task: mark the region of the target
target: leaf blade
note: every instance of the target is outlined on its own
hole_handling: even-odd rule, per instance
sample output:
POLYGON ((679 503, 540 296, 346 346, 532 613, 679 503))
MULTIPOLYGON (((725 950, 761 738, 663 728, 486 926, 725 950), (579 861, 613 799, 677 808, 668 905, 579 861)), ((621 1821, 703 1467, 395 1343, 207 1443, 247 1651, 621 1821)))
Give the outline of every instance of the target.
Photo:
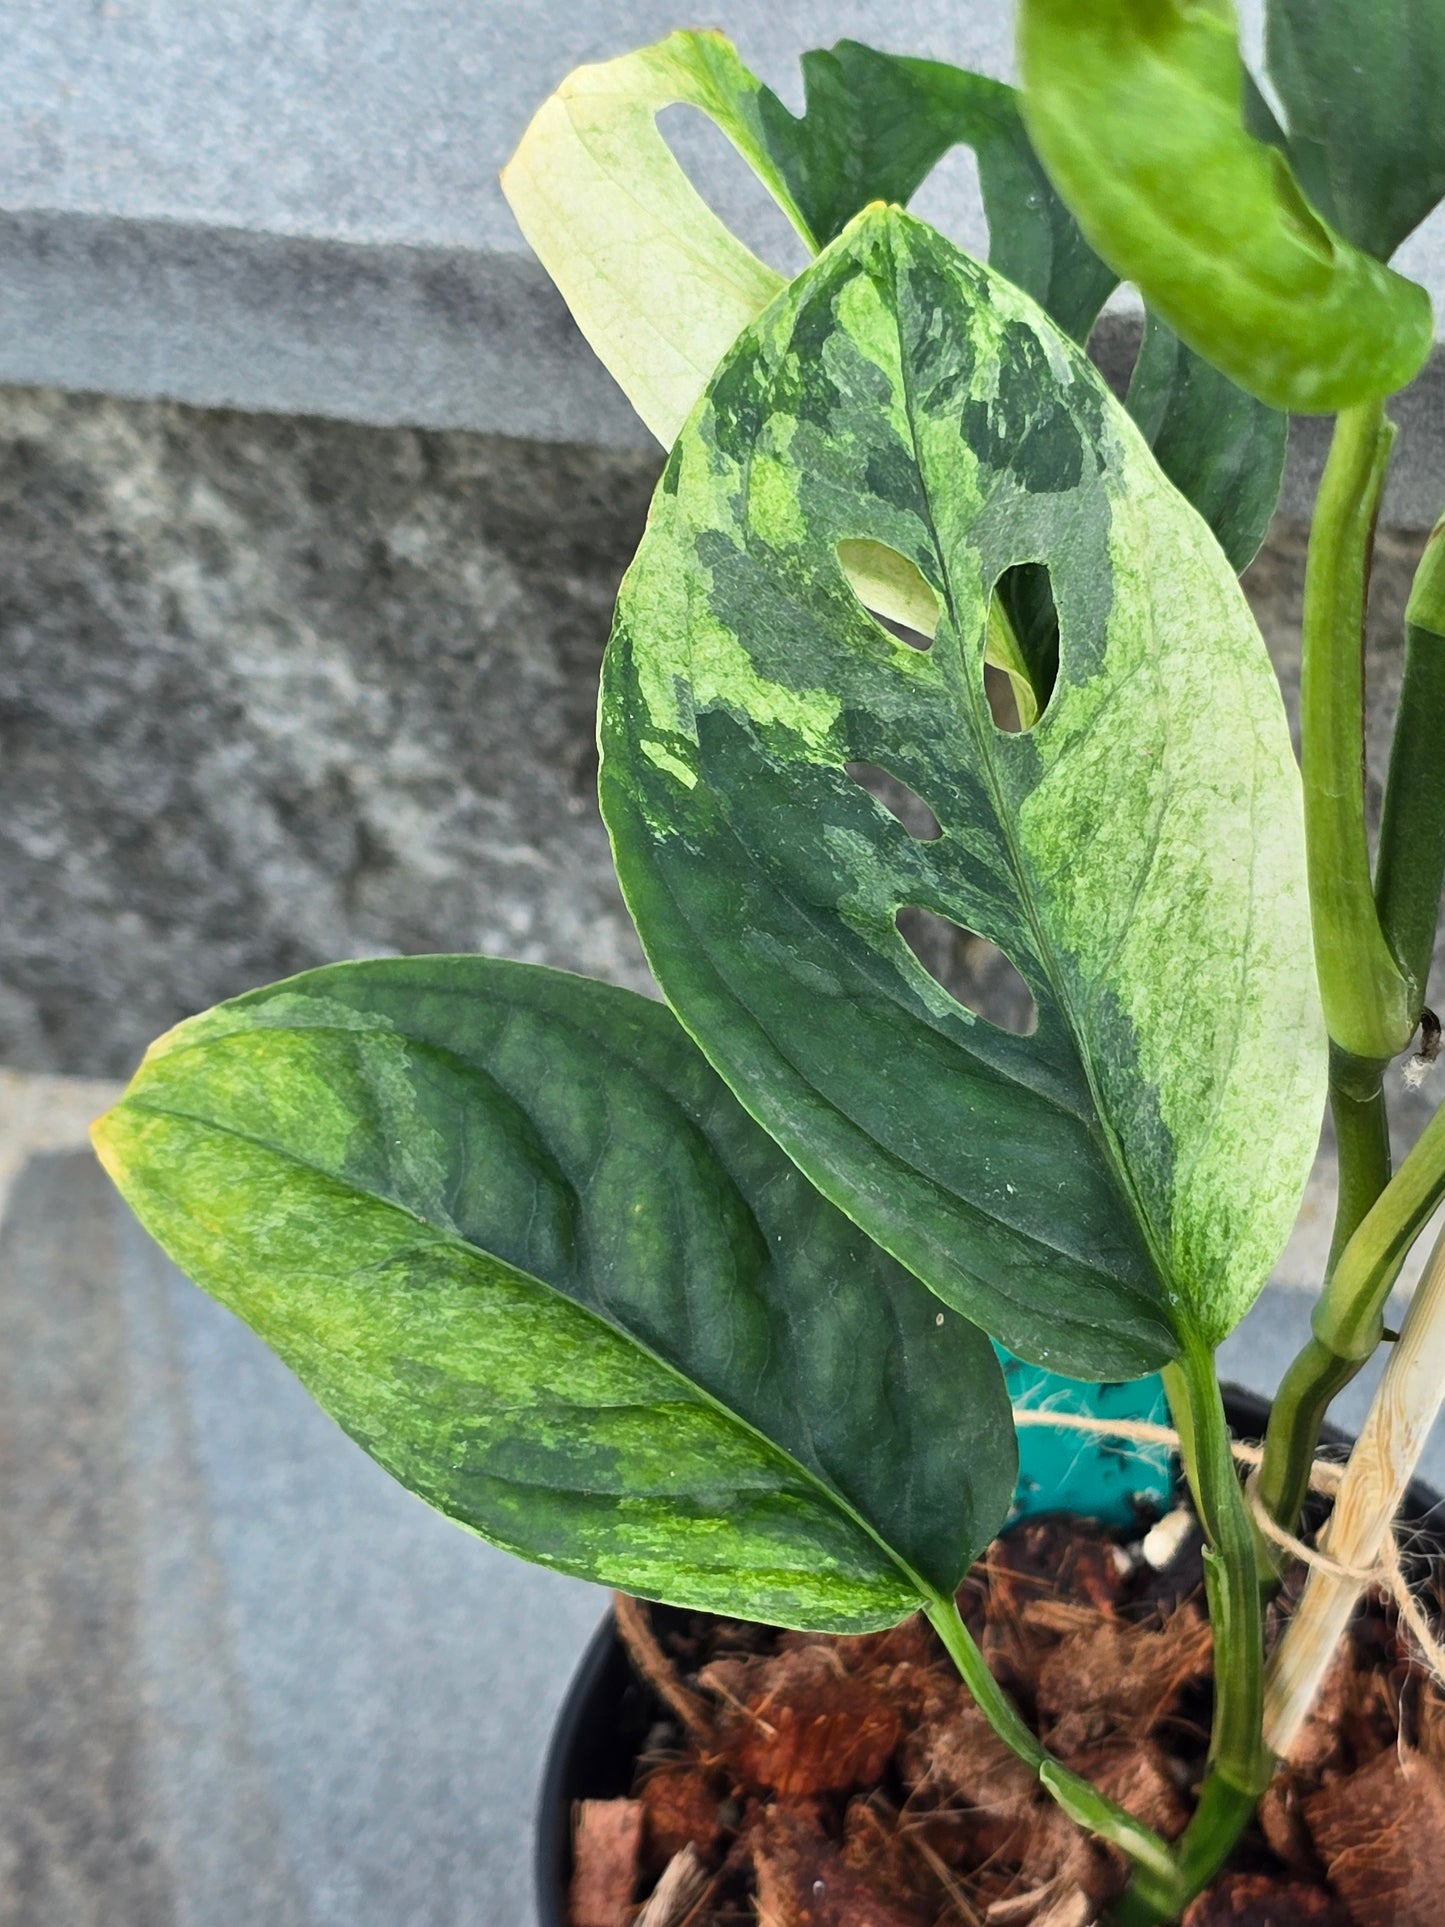
POLYGON ((1231 0, 1137 8, 1123 0, 1022 0, 1018 22, 1025 116, 1037 150, 1093 245, 1195 351, 1271 407, 1324 414, 1394 392, 1418 374, 1434 343, 1429 296, 1330 229, 1308 203, 1283 154, 1245 131, 1246 92, 1231 0))
POLYGON ((941 158, 955 145, 967 145, 975 152, 989 231, 991 264, 1035 297, 1060 326, 1082 344, 1118 278, 1090 248, 1035 155, 1023 121, 1015 88, 943 62, 890 54, 844 39, 831 50, 804 53, 805 113, 796 119, 767 88, 761 94, 760 116, 774 160, 821 246, 834 239, 873 200, 906 205, 941 158))
POLYGON ((1166 475, 1204 517, 1239 575, 1249 566, 1265 539, 1281 491, 1289 436, 1288 416, 1256 400, 1184 344, 1155 314, 1146 313, 1144 336, 1125 401, 1166 475))
POLYGON ((197 1280, 255 1327, 362 1446, 427 1502, 507 1548, 560 1569, 685 1603, 837 1630, 891 1623, 977 1552, 1007 1512, 1013 1479, 1007 1398, 985 1339, 956 1318, 938 1325, 936 1303, 815 1195, 729 1097, 663 1009, 633 995, 528 967, 460 957, 335 966, 223 1006, 162 1041, 97 1134, 102 1154, 141 1217, 197 1280), (958 1397, 974 1401, 983 1434, 957 1445, 958 1397))
POLYGON ((1351 242, 1385 260, 1445 196, 1445 7, 1440 0, 1307 0, 1270 0, 1266 15, 1266 62, 1289 122, 1288 150, 1307 194, 1351 242))
POLYGON ((1184 1318, 1217 1338, 1243 1313, 1286 1237, 1314 1148, 1324 1061, 1306 914, 1298 784, 1272 668, 1231 573, 1089 366, 1022 295, 904 215, 865 215, 737 345, 672 456, 623 594, 603 676, 601 796, 624 892, 663 990, 720 1072, 813 1181, 939 1292, 1022 1356, 1078 1376, 1131 1376, 1169 1356, 1184 1318), (981 662, 991 583, 1027 560, 1049 565, 1064 631, 1058 687, 1041 722, 1023 738, 998 733, 983 701, 981 662), (973 1019, 922 972, 893 927, 898 906, 911 902, 986 936, 1019 968, 1038 1006, 1038 1032, 1020 1039, 973 1019), (928 579, 944 613, 930 652, 898 646, 850 599, 832 554, 841 539, 887 543, 928 579), (847 779, 850 761, 882 767, 928 802, 944 834, 920 844, 847 779))
POLYGON ((579 327, 657 440, 668 447, 730 341, 783 287, 783 279, 739 241, 696 192, 657 129, 656 116, 665 106, 687 103, 709 114, 761 175, 788 212, 797 212, 755 129, 758 84, 722 34, 679 31, 636 53, 574 70, 537 112, 501 178, 504 192, 528 241, 562 294, 579 327))

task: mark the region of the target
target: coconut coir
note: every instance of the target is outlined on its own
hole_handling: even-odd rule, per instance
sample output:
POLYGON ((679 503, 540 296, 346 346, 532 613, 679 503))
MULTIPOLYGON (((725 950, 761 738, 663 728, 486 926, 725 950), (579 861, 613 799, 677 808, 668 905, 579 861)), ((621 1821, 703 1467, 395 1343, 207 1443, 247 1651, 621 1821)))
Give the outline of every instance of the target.
MULTIPOLYGON (((656 1718, 640 1753, 630 1798, 581 1802, 575 1820, 570 1927, 1090 1927, 1124 1887, 1127 1870, 1117 1854, 1080 1834, 990 1729, 921 1616, 882 1634, 837 1638, 793 1633, 624 1601, 618 1623, 639 1672, 655 1696, 656 1718)), ((1126 1535, 1095 1531, 1072 1518, 1030 1520, 999 1541, 960 1589, 960 1608, 1000 1681, 1052 1751, 1167 1838, 1183 1831, 1205 1766, 1211 1708, 1211 1650, 1197 1531, 1161 1573, 1126 1535)), ((1357 1615, 1289 1767, 1277 1778, 1225 1875, 1188 1910, 1185 1927, 1438 1927, 1445 1918, 1445 1702, 1412 1665, 1387 1607, 1367 1602, 1357 1615)), ((1276 1634, 1291 1595, 1271 1611, 1276 1634)))

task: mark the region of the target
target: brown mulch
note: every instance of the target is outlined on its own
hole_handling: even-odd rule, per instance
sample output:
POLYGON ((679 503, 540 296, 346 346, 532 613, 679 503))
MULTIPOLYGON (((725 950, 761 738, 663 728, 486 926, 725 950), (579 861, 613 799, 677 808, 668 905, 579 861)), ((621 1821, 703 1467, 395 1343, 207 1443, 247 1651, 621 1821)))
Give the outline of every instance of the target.
MULTIPOLYGON (((1090 1927, 1125 1885, 1122 1860, 1076 1830, 990 1729, 922 1617, 882 1634, 840 1638, 790 1633, 627 1601, 620 1625, 657 1710, 627 1799, 582 1802, 575 1817, 571 1927, 1090 1927)), ((998 1543, 960 1589, 960 1606, 1001 1682, 1051 1750, 1168 1838, 1183 1831, 1204 1769, 1211 1708, 1211 1639, 1202 1604, 1197 1533, 1162 1573, 1142 1560, 1138 1544, 1069 1519, 1031 1519, 998 1543)), ((1385 1606, 1366 1603, 1326 1684, 1292 1767, 1279 1776, 1226 1873, 1187 1913, 1184 1927, 1436 1927, 1445 1920, 1445 1702, 1411 1665, 1385 1606)))

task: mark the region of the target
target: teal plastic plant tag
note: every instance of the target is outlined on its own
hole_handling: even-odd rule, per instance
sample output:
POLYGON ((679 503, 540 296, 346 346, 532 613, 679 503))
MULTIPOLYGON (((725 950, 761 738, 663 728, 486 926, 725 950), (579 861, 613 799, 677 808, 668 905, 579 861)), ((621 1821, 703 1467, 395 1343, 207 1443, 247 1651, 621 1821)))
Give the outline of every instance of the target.
MULTIPOLYGON (((1011 1519, 1044 1512, 1067 1511, 1112 1527, 1124 1527, 1167 1511, 1172 1504, 1176 1473, 1172 1448, 1064 1426, 1022 1424, 1019 1428, 1019 1474, 1011 1519)), ((1170 1419, 1162 1381, 1157 1374, 1126 1382, 1088 1384, 1027 1364, 996 1345, 1015 1412, 1047 1412, 1168 1427, 1170 1419)))

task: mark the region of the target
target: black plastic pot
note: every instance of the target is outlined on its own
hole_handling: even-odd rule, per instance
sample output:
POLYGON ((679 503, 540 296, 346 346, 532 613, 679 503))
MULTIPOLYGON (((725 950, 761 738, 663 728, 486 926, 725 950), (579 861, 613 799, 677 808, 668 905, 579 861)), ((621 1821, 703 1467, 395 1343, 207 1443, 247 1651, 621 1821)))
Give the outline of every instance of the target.
MULTIPOLYGON (((540 1787, 535 1848, 535 1879, 539 1927, 567 1927, 567 1897, 571 1873, 571 1817, 575 1801, 627 1796, 631 1789, 635 1763, 649 1728, 664 1712, 647 1687, 636 1678, 609 1613, 592 1638, 573 1677, 554 1729, 540 1787)), ((1400 1514, 1411 1528, 1425 1527, 1435 1539, 1437 1556, 1445 1556, 1445 1502, 1418 1480, 1410 1487, 1400 1514)), ((1262 1438, 1269 1412, 1267 1401, 1241 1388, 1225 1387, 1224 1398, 1230 1428, 1238 1438, 1262 1438)), ((1346 1433, 1328 1425, 1322 1432, 1323 1444, 1343 1448, 1352 1442, 1346 1433)))

